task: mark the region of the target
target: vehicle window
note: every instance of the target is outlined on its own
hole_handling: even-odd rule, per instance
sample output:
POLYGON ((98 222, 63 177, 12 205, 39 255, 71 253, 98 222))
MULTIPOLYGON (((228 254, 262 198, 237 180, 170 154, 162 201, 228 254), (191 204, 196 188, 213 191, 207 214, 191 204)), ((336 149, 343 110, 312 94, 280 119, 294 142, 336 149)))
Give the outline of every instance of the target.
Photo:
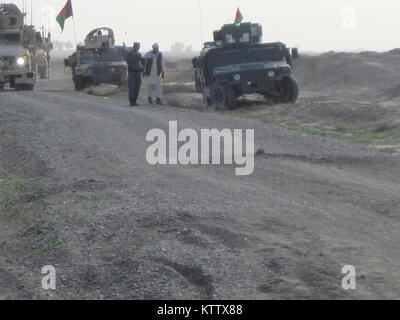
POLYGON ((0 42, 12 42, 19 43, 20 41, 20 34, 18 33, 2 33, 4 34, 0 34, 0 42))
POLYGON ((122 61, 123 59, 121 53, 116 51, 117 52, 105 52, 101 54, 102 61, 108 62, 117 61, 122 61))
POLYGON ((260 49, 250 49, 249 52, 249 59, 252 61, 258 62, 267 61, 277 61, 282 60, 282 58, 279 52, 276 48, 264 48, 260 49))
POLYGON ((211 60, 211 65, 218 66, 223 66, 227 65, 234 64, 242 63, 244 59, 242 52, 238 50, 235 50, 231 51, 219 52, 214 55, 212 55, 211 60))
POLYGON ((91 53, 93 54, 84 54, 80 56, 80 59, 81 63, 94 62, 98 61, 100 60, 100 56, 97 54, 91 53))

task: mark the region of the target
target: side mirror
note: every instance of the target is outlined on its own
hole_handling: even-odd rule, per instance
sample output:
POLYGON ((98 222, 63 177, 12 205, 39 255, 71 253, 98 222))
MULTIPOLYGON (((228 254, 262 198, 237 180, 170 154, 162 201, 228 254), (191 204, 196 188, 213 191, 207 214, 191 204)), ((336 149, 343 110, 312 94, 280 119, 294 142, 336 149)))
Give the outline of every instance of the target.
POLYGON ((69 59, 64 59, 64 65, 65 67, 69 67, 70 65, 69 59))
POLYGON ((299 55, 298 48, 292 48, 292 57, 294 60, 299 58, 299 55))

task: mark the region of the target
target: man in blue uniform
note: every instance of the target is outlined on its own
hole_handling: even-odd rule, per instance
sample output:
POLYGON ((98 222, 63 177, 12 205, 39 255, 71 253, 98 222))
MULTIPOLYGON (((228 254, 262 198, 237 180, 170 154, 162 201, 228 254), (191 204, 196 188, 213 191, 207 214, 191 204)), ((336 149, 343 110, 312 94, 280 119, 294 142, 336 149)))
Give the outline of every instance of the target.
POLYGON ((129 78, 128 77, 129 92, 130 106, 138 106, 137 101, 142 83, 142 74, 144 70, 144 60, 140 52, 140 43, 136 42, 134 44, 133 51, 129 52, 126 57, 126 61, 128 66, 129 78))

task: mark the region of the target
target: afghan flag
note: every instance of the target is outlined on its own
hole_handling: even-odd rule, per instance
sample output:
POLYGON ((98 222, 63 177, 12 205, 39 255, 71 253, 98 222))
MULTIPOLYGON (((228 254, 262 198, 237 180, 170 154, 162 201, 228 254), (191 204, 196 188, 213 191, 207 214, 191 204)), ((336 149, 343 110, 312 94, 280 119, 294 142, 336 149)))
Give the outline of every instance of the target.
POLYGON ((242 14, 239 8, 238 7, 234 23, 236 25, 240 24, 243 20, 244 19, 242 14))
POLYGON ((73 16, 72 0, 68 0, 67 3, 56 18, 56 20, 60 26, 63 32, 64 28, 65 20, 73 16))

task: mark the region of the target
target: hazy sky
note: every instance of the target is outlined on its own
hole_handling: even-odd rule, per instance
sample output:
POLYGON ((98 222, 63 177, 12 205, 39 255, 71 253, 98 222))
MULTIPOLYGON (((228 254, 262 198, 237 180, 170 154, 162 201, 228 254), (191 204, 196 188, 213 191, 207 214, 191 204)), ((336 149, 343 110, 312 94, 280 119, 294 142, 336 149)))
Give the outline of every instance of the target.
MULTIPOLYGON (((139 41, 143 43, 143 50, 148 49, 153 42, 159 42, 162 49, 168 51, 173 42, 180 41, 196 49, 200 49, 202 42, 200 22, 201 15, 203 23, 203 35, 204 41, 212 40, 212 31, 219 28, 225 23, 232 23, 239 4, 246 21, 257 22, 263 24, 265 42, 280 40, 291 46, 295 45, 304 50, 322 51, 333 50, 356 50, 360 49, 381 51, 400 46, 400 0, 230 0, 153 0, 149 1, 129 0, 73 0, 78 41, 82 41, 87 33, 96 27, 109 26, 115 30, 117 43, 139 41), (202 10, 200 14, 200 2, 202 10)), ((45 5, 49 8, 53 38, 64 41, 74 39, 72 19, 67 21, 64 33, 60 33, 59 27, 54 23, 56 15, 65 4, 67 0, 33 0, 34 12, 34 24, 41 25, 44 20, 43 14, 45 5)), ((22 0, 12 1, 20 6, 22 0)), ((29 8, 31 0, 26 0, 29 8)))

